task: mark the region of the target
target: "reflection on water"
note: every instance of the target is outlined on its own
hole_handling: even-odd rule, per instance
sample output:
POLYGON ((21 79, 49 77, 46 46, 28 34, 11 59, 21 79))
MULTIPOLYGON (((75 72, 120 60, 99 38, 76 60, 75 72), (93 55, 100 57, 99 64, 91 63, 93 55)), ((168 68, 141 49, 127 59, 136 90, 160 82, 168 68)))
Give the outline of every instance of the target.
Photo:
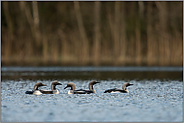
POLYGON ((65 122, 69 121, 84 122, 92 121, 101 122, 105 121, 120 122, 174 122, 183 122, 183 88, 182 67, 171 67, 167 68, 161 67, 157 68, 147 67, 138 67, 134 70, 130 67, 125 68, 111 67, 90 67, 77 69, 79 67, 61 67, 52 69, 52 67, 30 67, 2 67, 1 95, 1 122, 7 122, 11 121, 16 122, 65 122), (61 93, 57 95, 42 95, 38 96, 25 94, 25 91, 32 89, 35 83, 40 81, 48 86, 41 87, 41 89, 50 90, 50 85, 52 81, 57 79, 62 85, 56 87, 61 93), (88 84, 92 79, 100 81, 102 82, 93 86, 96 91, 96 94, 72 95, 67 94, 68 89, 63 90, 67 83, 71 82, 75 83, 77 89, 88 89, 88 84), (129 82, 135 85, 128 87, 130 93, 126 94, 113 94, 103 93, 106 89, 115 88, 122 88, 122 83, 129 82))
POLYGON ((135 66, 131 67, 123 67, 119 66, 117 67, 111 66, 113 67, 109 66, 92 67, 85 67, 87 66, 83 67, 82 66, 80 67, 62 67, 58 66, 56 67, 2 67, 1 71, 5 72, 10 71, 21 71, 23 72, 28 71, 32 72, 34 71, 41 72, 45 71, 52 72, 71 71, 75 72, 74 71, 80 72, 78 71, 82 72, 86 71, 84 72, 90 71, 90 72, 94 71, 98 71, 102 72, 103 71, 107 72, 108 70, 108 72, 111 71, 109 72, 116 71, 140 71, 138 72, 143 71, 181 71, 184 69, 181 67, 138 67, 140 66, 136 67, 135 66))
POLYGON ((34 80, 41 79, 84 79, 82 80, 89 79, 94 79, 94 78, 106 80, 111 79, 119 79, 117 80, 126 79, 130 79, 128 80, 137 79, 139 80, 144 79, 177 79, 182 80, 182 75, 183 68, 181 67, 2 67, 1 71, 2 79, 13 79, 13 80, 22 78, 23 79, 30 79, 34 80))

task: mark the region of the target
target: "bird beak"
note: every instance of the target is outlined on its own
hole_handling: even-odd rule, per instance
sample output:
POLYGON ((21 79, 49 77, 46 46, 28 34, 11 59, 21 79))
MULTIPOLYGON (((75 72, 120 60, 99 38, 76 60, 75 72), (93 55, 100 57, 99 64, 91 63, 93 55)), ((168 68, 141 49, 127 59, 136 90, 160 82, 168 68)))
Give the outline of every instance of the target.
POLYGON ((63 89, 65 89, 69 86, 67 86, 63 89))
POLYGON ((129 86, 130 86, 134 84, 129 84, 129 86))
POLYGON ((58 85, 63 85, 60 83, 58 83, 58 85))
POLYGON ((99 83, 101 82, 97 82, 95 83, 99 83))
POLYGON ((44 84, 43 84, 42 86, 48 86, 44 84))

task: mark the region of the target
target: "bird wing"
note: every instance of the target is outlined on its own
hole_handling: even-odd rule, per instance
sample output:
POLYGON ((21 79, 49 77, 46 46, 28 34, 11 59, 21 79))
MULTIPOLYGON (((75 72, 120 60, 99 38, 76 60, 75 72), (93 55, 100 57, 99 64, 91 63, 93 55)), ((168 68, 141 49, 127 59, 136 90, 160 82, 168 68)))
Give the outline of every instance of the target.
POLYGON ((77 90, 76 91, 75 89, 74 94, 88 94, 93 93, 93 91, 81 89, 77 90))
POLYGON ((40 90, 41 93, 46 94, 53 94, 53 91, 49 90, 40 90))
POLYGON ((124 93, 124 90, 116 88, 112 88, 114 89, 109 89, 104 91, 104 93, 108 93, 119 92, 124 93))
POLYGON ((30 91, 26 91, 25 94, 33 94, 34 91, 32 90, 30 91))

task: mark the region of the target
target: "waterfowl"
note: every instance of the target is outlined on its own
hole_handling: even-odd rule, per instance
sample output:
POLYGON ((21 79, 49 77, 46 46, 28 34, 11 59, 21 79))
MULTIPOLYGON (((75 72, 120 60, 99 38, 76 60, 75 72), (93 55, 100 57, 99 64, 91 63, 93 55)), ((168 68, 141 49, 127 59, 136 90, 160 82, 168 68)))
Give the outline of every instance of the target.
POLYGON ((96 84, 101 82, 95 81, 94 80, 90 82, 89 85, 89 90, 93 91, 93 93, 97 93, 96 92, 93 87, 93 85, 94 85, 96 84))
POLYGON ((100 82, 95 81, 91 81, 89 84, 89 90, 82 90, 84 89, 75 90, 75 84, 71 82, 67 84, 67 86, 63 89, 69 88, 67 87, 71 87, 71 88, 68 92, 68 94, 85 94, 96 93, 96 92, 93 87, 94 83, 95 84, 100 82))
MULTIPOLYGON (((93 87, 93 85, 98 84, 96 83, 101 83, 96 81, 94 81, 94 80, 90 82, 88 86, 89 88, 89 90, 86 90, 80 89, 81 92, 82 90, 85 94, 86 91, 87 94, 92 93, 96 93, 96 92, 93 87)), ((75 90, 78 91, 79 91, 79 90, 75 90)))
POLYGON ((40 82, 36 83, 34 86, 34 90, 30 91, 26 91, 25 94, 32 94, 37 95, 41 95, 42 93, 38 88, 42 86, 46 86, 46 85, 40 82))
POLYGON ((56 80, 52 82, 51 86, 51 90, 41 90, 40 89, 41 93, 46 94, 59 94, 59 92, 56 88, 57 85, 63 85, 56 80))
POLYGON ((117 89, 117 88, 105 90, 104 94, 105 93, 129 93, 129 90, 128 92, 127 87, 132 85, 134 84, 131 84, 127 82, 128 83, 124 83, 122 87, 122 89, 117 89))
POLYGON ((71 88, 68 92, 68 94, 74 94, 75 88, 75 84, 71 82, 67 84, 67 86, 63 89, 69 88, 67 87, 71 87, 71 88))

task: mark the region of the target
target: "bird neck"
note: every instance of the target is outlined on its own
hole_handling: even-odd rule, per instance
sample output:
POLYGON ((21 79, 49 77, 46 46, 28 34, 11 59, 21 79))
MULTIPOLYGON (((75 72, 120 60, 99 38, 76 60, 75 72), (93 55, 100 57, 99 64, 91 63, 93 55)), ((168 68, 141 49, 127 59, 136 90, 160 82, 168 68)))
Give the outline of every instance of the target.
POLYGON ((123 86, 122 89, 126 91, 127 90, 126 86, 123 86))
POLYGON ((38 86, 36 84, 34 87, 34 90, 38 90, 38 86))
POLYGON ((75 90, 75 86, 71 86, 71 90, 75 90))
POLYGON ((51 90, 56 90, 56 85, 51 85, 51 90))
POLYGON ((89 85, 89 90, 93 91, 94 89, 93 90, 93 85, 89 85))

